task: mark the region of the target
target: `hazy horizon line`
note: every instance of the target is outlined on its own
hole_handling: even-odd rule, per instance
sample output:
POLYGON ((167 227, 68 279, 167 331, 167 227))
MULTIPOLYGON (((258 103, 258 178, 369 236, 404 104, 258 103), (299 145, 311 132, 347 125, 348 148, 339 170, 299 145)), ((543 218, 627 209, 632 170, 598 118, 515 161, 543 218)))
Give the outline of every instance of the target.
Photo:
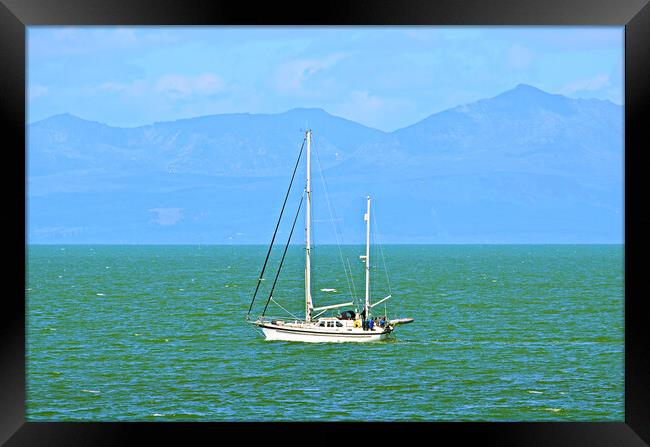
MULTIPOLYGON (((500 246, 523 245, 545 246, 552 245, 588 246, 591 245, 625 245, 625 241, 621 242, 525 242, 494 243, 490 242, 447 242, 425 243, 390 243, 374 244, 372 245, 393 246, 434 246, 457 245, 478 245, 500 246)), ((26 243, 25 246, 263 246, 267 247, 269 243, 26 243)), ((366 246, 362 243, 354 244, 343 244, 329 243, 325 244, 312 245, 312 247, 337 246, 366 246)), ((301 247, 305 244, 289 244, 293 247, 301 247)), ((284 246, 284 244, 278 244, 277 247, 284 246)))

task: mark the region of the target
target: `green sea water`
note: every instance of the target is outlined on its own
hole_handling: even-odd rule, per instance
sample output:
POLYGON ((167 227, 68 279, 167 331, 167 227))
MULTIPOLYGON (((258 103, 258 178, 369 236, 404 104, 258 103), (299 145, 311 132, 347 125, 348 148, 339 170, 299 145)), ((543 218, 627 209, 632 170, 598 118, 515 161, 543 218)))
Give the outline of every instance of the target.
MULTIPOLYGON (((372 296, 375 301, 391 293, 385 309, 390 317, 415 317, 413 324, 398 326, 391 341, 366 344, 268 342, 244 320, 267 249, 263 246, 27 246, 26 316, 27 420, 32 421, 310 421, 318 420, 449 421, 624 421, 624 278, 622 245, 427 246, 386 246, 373 253, 372 296)), ((313 252, 314 304, 320 306, 348 301, 350 296, 363 297, 362 247, 315 247, 313 252), (341 261, 349 262, 354 276, 347 280, 341 261), (321 288, 334 288, 337 292, 321 292, 321 288)), ((304 317, 304 248, 291 246, 273 297, 289 312, 304 317)), ((258 315, 265 304, 281 252, 272 257, 252 315, 258 315)), ((283 317, 287 312, 271 302, 268 313, 283 317)))

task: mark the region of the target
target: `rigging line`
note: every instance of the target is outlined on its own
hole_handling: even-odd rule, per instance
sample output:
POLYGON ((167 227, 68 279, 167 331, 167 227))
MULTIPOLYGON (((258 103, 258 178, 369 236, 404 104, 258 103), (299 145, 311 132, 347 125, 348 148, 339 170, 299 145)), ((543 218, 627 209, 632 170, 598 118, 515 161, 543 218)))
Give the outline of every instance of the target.
POLYGON ((247 313, 245 318, 249 319, 248 318, 252 309, 253 304, 255 300, 261 284, 263 277, 269 258, 279 227, 287 201, 290 192, 304 147, 307 137, 305 136, 302 143, 297 161, 296 162, 287 192, 285 196, 284 200, 278 220, 272 237, 271 243, 268 250, 256 287, 254 294, 247 313))
MULTIPOLYGON (((330 216, 334 230, 336 240, 341 262, 343 266, 346 279, 347 286, 350 294, 353 299, 356 297, 352 294, 352 290, 350 286, 350 279, 348 275, 348 272, 345 266, 341 249, 339 237, 335 221, 335 216, 333 215, 332 208, 330 204, 329 195, 325 180, 324 178, 322 166, 319 158, 318 151, 314 149, 319 170, 321 181, 323 185, 327 205, 330 216)), ((351 269, 349 274, 351 277, 351 269)))
POLYGON ((297 317, 288 310, 278 303, 275 299, 271 298, 271 301, 285 311, 291 316, 295 319, 298 320, 299 318, 297 317))
POLYGON ((300 210, 305 196, 305 189, 303 192, 291 229, 287 242, 284 249, 283 253, 270 293, 263 311, 262 316, 264 316, 267 309, 269 303, 273 296, 273 294, 280 272, 282 268, 283 264, 291 238, 295 228, 296 223, 298 219, 300 210))
MULTIPOLYGON (((357 294, 354 282, 352 275, 350 275, 351 285, 352 283, 352 288, 354 293, 352 297, 354 302, 357 309, 359 308, 359 303, 357 298, 357 294)), ((352 271, 348 257, 346 257, 348 268, 351 274, 352 271)))

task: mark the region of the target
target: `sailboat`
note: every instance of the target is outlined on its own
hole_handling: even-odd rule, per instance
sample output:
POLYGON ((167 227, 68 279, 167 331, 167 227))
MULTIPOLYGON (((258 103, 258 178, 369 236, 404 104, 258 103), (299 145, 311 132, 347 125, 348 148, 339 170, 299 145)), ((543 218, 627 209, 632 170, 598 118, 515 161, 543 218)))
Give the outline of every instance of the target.
MULTIPOLYGON (((366 246, 365 255, 359 256, 365 265, 365 301, 361 311, 357 308, 352 309, 354 301, 339 304, 314 307, 312 297, 311 268, 312 247, 311 242, 311 203, 312 199, 311 182, 311 154, 312 130, 307 130, 300 151, 270 246, 245 320, 259 328, 267 340, 277 340, 301 342, 371 342, 388 339, 398 325, 414 322, 413 318, 390 319, 385 314, 374 316, 373 309, 393 296, 390 294, 375 302, 371 302, 370 289, 370 229, 371 197, 367 196, 367 207, 364 217, 366 224, 366 246), (273 302, 281 307, 273 297, 276 284, 303 202, 305 201, 305 318, 269 318, 265 316, 269 303, 273 302), (296 172, 305 143, 307 147, 306 154, 306 184, 277 272, 262 314, 256 320, 250 317, 254 301, 264 280, 264 274, 296 172), (346 307, 350 309, 333 316, 321 317, 325 312, 346 307)), ((321 289, 330 291, 335 289, 321 289)))

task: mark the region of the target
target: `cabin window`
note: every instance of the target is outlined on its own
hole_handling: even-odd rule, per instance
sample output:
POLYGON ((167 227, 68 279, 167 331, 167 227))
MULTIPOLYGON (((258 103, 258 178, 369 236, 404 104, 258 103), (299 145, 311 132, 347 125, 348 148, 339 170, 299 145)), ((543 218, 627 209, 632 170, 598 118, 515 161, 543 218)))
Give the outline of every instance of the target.
POLYGON ((333 322, 329 321, 331 322, 327 322, 327 327, 333 327, 333 322))
POLYGON ((321 327, 325 327, 325 322, 320 322, 319 326, 321 327))
POLYGON ((337 327, 343 327, 343 324, 337 321, 336 324, 337 327))

